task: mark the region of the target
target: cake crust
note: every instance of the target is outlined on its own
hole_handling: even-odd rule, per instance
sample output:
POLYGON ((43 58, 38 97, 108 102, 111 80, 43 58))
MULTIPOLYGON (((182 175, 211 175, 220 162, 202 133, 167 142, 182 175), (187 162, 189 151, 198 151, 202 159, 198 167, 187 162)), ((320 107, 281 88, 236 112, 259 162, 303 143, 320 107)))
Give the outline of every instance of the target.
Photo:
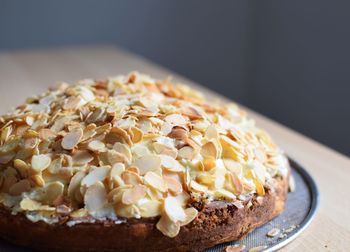
POLYGON ((241 210, 232 204, 222 201, 215 201, 201 207, 197 206, 199 213, 196 219, 191 223, 181 227, 180 232, 174 239, 166 236, 156 229, 157 218, 129 219, 126 223, 116 224, 110 221, 91 223, 82 223, 69 227, 63 223, 57 224, 48 224, 42 221, 34 223, 29 220, 22 214, 12 215, 7 209, 1 208, 0 213, 0 235, 6 240, 18 245, 35 248, 41 251, 49 250, 54 251, 200 251, 218 244, 243 238, 256 228, 268 222, 282 212, 284 208, 288 190, 288 177, 279 177, 275 179, 275 188, 268 190, 260 203, 256 196, 249 201, 253 204, 247 209, 247 201, 241 210))

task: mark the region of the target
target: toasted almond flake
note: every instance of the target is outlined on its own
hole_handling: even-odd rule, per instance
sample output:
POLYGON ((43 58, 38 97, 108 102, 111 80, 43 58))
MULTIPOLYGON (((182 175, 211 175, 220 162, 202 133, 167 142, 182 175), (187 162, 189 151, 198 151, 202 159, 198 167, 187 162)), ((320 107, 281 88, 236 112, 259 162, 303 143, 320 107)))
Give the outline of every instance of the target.
POLYGON ((56 137, 56 134, 50 129, 43 128, 45 129, 40 129, 39 132, 39 137, 44 140, 47 140, 52 139, 56 137))
POLYGON ((107 134, 105 138, 107 143, 113 144, 117 142, 125 143, 129 145, 132 145, 132 142, 130 137, 127 132, 123 129, 115 127, 113 128, 112 128, 110 132, 107 134))
POLYGON ((76 200, 79 202, 81 202, 82 198, 81 194, 80 193, 80 190, 77 190, 80 188, 82 179, 86 176, 85 172, 81 171, 79 172, 77 172, 72 178, 68 187, 68 196, 72 199, 76 200), (78 197, 77 195, 77 191, 79 195, 78 197))
POLYGON ((236 199, 236 196, 232 193, 231 192, 224 189, 220 189, 216 191, 215 190, 214 196, 218 198, 223 198, 228 201, 231 201, 236 199))
POLYGON ((198 210, 196 208, 192 207, 188 208, 184 210, 186 216, 185 220, 180 222, 180 225, 183 226, 184 226, 190 223, 196 218, 198 214, 198 210))
POLYGON ((289 192, 294 192, 296 188, 296 185, 295 180, 293 175, 290 175, 289 178, 289 192))
POLYGON ((45 181, 42 176, 43 175, 38 174, 34 174, 36 175, 32 175, 30 178, 36 186, 41 187, 45 186, 45 181))
POLYGON ((142 217, 147 218, 155 217, 160 215, 162 209, 162 205, 159 201, 155 200, 147 200, 147 201, 141 204, 139 204, 140 213, 142 217))
POLYGON ((72 96, 68 98, 63 106, 63 109, 66 110, 75 110, 79 108, 79 107, 82 103, 82 99, 78 96, 79 97, 72 96))
POLYGON ((51 163, 51 159, 49 155, 43 154, 39 154, 41 155, 35 155, 33 156, 31 161, 31 165, 35 172, 40 172, 48 168, 51 163))
POLYGON ((105 151, 105 145, 102 141, 98 140, 94 140, 88 143, 88 149, 95 152, 101 152, 105 151))
POLYGON ((122 203, 126 205, 135 204, 146 195, 147 189, 145 186, 141 185, 135 185, 134 187, 124 192, 122 198, 122 203))
POLYGON ((139 208, 135 205, 134 204, 130 205, 125 205, 121 203, 119 204, 117 204, 115 208, 115 211, 117 215, 118 216, 126 218, 140 218, 141 216, 141 214, 139 208))
POLYGON ((17 196, 24 192, 25 192, 29 191, 31 187, 30 185, 30 181, 26 179, 23 179, 18 182, 10 187, 9 189, 9 193, 12 195, 17 196))
POLYGON ((176 196, 176 195, 180 194, 183 190, 182 185, 179 181, 171 177, 165 177, 163 178, 167 185, 168 189, 172 194, 176 196))
POLYGON ((159 156, 150 154, 151 155, 146 155, 139 158, 135 160, 134 165, 139 168, 141 176, 147 173, 149 171, 154 171, 159 169, 161 165, 161 159, 159 156))
POLYGON ((204 170, 209 171, 216 167, 216 160, 215 158, 210 156, 207 156, 203 158, 203 162, 204 170))
POLYGON ((121 177, 125 183, 126 184, 134 185, 141 184, 142 182, 142 181, 141 177, 137 174, 133 172, 127 171, 126 171, 121 174, 121 177))
POLYGON ((28 198, 25 198, 21 200, 20 205, 20 206, 22 210, 33 211, 40 209, 41 205, 39 202, 32 200, 28 198))
POLYGON ((172 147, 169 146, 161 143, 155 142, 154 144, 153 142, 153 147, 157 154, 160 154, 167 155, 175 159, 177 156, 178 152, 176 148, 172 147))
POLYGON ((176 198, 172 197, 167 197, 164 201, 164 211, 171 221, 176 222, 180 221, 185 221, 186 219, 186 214, 184 210, 179 204, 176 198))
POLYGON ((165 192, 168 190, 166 182, 164 181, 162 177, 155 173, 155 172, 150 171, 146 173, 144 177, 145 182, 152 187, 160 191, 161 192, 165 192))
POLYGON ((195 191, 205 193, 209 190, 208 189, 206 186, 200 184, 195 181, 192 180, 190 183, 191 190, 192 188, 195 191))
POLYGON ((178 235, 178 234, 180 230, 180 226, 179 222, 175 222, 171 221, 169 217, 165 215, 162 215, 160 219, 157 223, 156 225, 157 229, 163 233, 164 235, 169 237, 172 238, 178 235))
POLYGON ((70 217, 75 218, 80 218, 84 217, 88 215, 88 213, 87 209, 83 208, 81 208, 77 210, 70 213, 70 217))
POLYGON ((186 119, 182 116, 178 114, 173 114, 166 116, 164 119, 166 122, 176 126, 181 125, 185 125, 187 123, 186 119))
POLYGON ((212 142, 208 142, 201 147, 201 151, 200 152, 202 156, 206 157, 210 157, 216 159, 217 157, 218 151, 214 143, 212 142))
POLYGON ((131 149, 133 156, 137 158, 143 156, 151 154, 149 149, 147 147, 140 145, 134 145, 131 149))
POLYGON ((243 252, 245 250, 246 246, 242 244, 234 244, 236 245, 232 245, 225 247, 224 252, 243 252))
POLYGON ((14 166, 19 172, 22 177, 27 177, 27 174, 30 167, 27 163, 20 159, 15 159, 14 162, 14 166))
POLYGON ((209 125, 205 132, 205 137, 209 140, 214 139, 218 139, 219 137, 218 131, 217 130, 215 126, 213 125, 209 125))
POLYGON ((227 173, 226 176, 227 181, 228 179, 228 184, 226 184, 226 188, 230 191, 234 193, 236 195, 240 195, 242 193, 243 189, 243 184, 241 180, 239 178, 235 173, 227 173))
POLYGON ((72 161, 74 166, 84 166, 91 162, 94 158, 88 151, 82 150, 81 151, 77 151, 72 158, 72 161))
POLYGON ((125 155, 114 150, 108 150, 107 152, 107 156, 109 164, 112 165, 116 164, 117 163, 125 163, 125 164, 129 163, 129 161, 127 157, 125 155))
POLYGON ((128 145, 117 142, 117 143, 114 144, 113 147, 114 150, 122 154, 127 158, 128 162, 130 162, 132 158, 131 150, 130 149, 128 145))
POLYGON ((139 129, 135 127, 132 127, 131 129, 132 135, 133 133, 132 139, 131 139, 134 144, 137 143, 141 142, 143 138, 143 132, 139 129))
POLYGON ((260 245, 262 246, 257 246, 250 249, 249 252, 259 252, 264 250, 268 247, 265 245, 260 245))
POLYGON ((165 168, 170 171, 176 172, 180 172, 184 171, 185 168, 176 160, 173 158, 167 155, 159 155, 159 156, 161 160, 161 165, 165 168))
POLYGON ((72 130, 66 135, 64 137, 61 144, 64 149, 68 150, 72 150, 80 141, 83 135, 83 130, 80 128, 75 128, 72 130))
POLYGON ((99 181, 89 187, 86 192, 84 198, 84 203, 87 210, 92 213, 96 212, 105 206, 107 202, 107 194, 103 183, 99 181))
POLYGON ((63 194, 64 189, 64 185, 60 182, 57 181, 46 184, 43 190, 42 202, 49 205, 53 204, 57 198, 61 197, 63 194))
POLYGON ((178 151, 178 157, 185 159, 192 160, 195 156, 195 152, 194 148, 189 146, 186 146, 182 148, 178 151))
POLYGON ((266 235, 269 237, 274 237, 280 234, 280 229, 276 228, 272 228, 266 235))
POLYGON ((83 186, 89 187, 97 182, 102 181, 106 178, 110 170, 110 167, 108 166, 103 166, 101 167, 96 167, 91 170, 88 175, 87 175, 82 179, 81 184, 83 186))

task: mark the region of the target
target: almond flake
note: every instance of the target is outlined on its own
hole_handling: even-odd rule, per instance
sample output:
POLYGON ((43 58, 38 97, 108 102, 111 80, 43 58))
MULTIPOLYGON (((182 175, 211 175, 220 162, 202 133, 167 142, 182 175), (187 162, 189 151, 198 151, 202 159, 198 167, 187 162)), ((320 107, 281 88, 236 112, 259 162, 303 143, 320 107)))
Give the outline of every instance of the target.
POLYGON ((145 186, 141 185, 135 185, 132 189, 126 190, 123 194, 122 199, 122 203, 127 205, 134 204, 135 204, 146 195, 147 189, 145 186))
POLYGON ((178 151, 178 157, 189 160, 195 159, 194 158, 196 154, 194 148, 193 148, 189 146, 186 146, 182 148, 178 151))
POLYGON ((94 140, 88 143, 88 149, 95 152, 101 152, 105 151, 105 145, 102 141, 98 140, 94 140))
POLYGON ((163 179, 162 177, 157 174, 153 172, 150 171, 146 173, 144 177, 145 182, 154 188, 160 191, 161 192, 166 192, 168 188, 166 183, 163 179))
POLYGON ((180 172, 184 171, 185 168, 181 165, 178 161, 171 157, 166 155, 159 155, 159 156, 161 160, 161 165, 165 168, 170 171, 176 172, 180 172))
POLYGON ((135 160, 134 165, 138 167, 140 171, 140 174, 143 175, 147 173, 149 171, 154 171, 159 169, 161 165, 161 159, 159 156, 150 154, 151 155, 146 155, 139 158, 135 160))
POLYGON ((280 229, 276 228, 274 228, 270 230, 266 235, 269 237, 274 237, 280 234, 280 229))
POLYGON ((180 222, 180 225, 183 226, 184 226, 190 223, 196 218, 198 214, 198 210, 196 208, 192 207, 188 208, 184 210, 186 216, 185 220, 180 222))
POLYGON ((171 221, 169 217, 165 215, 163 215, 157 223, 156 225, 157 229, 163 233, 164 235, 169 237, 172 238, 178 235, 178 234, 180 230, 180 226, 179 222, 175 222, 171 221))
POLYGON ((126 171, 121 174, 121 177, 125 183, 125 184, 136 185, 142 183, 142 181, 141 177, 137 174, 133 172, 127 171, 126 171))
POLYGON ((132 139, 131 139, 134 144, 137 143, 141 142, 143 138, 143 132, 139 129, 135 127, 132 127, 131 129, 132 135, 133 133, 132 139))
POLYGON ((173 114, 166 116, 164 119, 166 122, 176 126, 183 125, 185 125, 187 123, 186 119, 182 116, 178 114, 173 114))
POLYGON ((45 154, 40 154, 42 155, 35 155, 32 157, 31 164, 32 168, 37 172, 40 172, 44 170, 49 167, 50 163, 51 165, 51 160, 50 156, 45 154))
POLYGON ((148 218, 155 217, 160 215, 162 209, 162 205, 159 201, 155 200, 147 200, 147 201, 139 205, 140 212, 142 217, 144 218, 148 218))
POLYGON ((75 128, 69 132, 63 139, 61 144, 64 149, 68 150, 72 150, 80 141, 83 135, 83 130, 80 128, 75 128))
POLYGON ((117 142, 117 143, 114 144, 113 147, 114 150, 122 154, 127 158, 128 162, 130 162, 132 158, 131 150, 130 149, 128 145, 117 142))
POLYGON ((217 159, 218 150, 217 149, 214 143, 212 142, 208 142, 201 147, 201 151, 200 152, 202 156, 207 157, 211 157, 215 159, 217 159))
POLYGON ((55 201, 56 200, 63 195, 64 187, 64 186, 61 182, 55 181, 56 182, 47 183, 43 189, 43 191, 42 202, 49 205, 53 204, 55 201))
POLYGON ((177 180, 171 177, 165 177, 163 178, 167 185, 168 189, 173 195, 177 195, 181 193, 183 189, 182 190, 182 186, 181 183, 177 180))
POLYGON ((242 244, 234 244, 236 245, 232 245, 225 247, 224 252, 243 252, 245 250, 246 246, 242 244))
POLYGON ((76 200, 79 202, 81 201, 82 197, 80 193, 80 190, 77 190, 80 188, 82 179, 86 176, 85 172, 81 171, 79 172, 77 172, 72 178, 68 187, 68 196, 72 199, 76 200), (77 194, 78 192, 78 196, 77 194))
POLYGON ((88 211, 92 213, 96 212, 105 206, 107 202, 107 196, 105 188, 102 182, 98 181, 92 185, 88 188, 85 194, 84 199, 85 206, 88 211))
POLYGON ((186 214, 184 210, 179 204, 176 198, 172 197, 167 197, 164 201, 164 208, 165 212, 171 221, 176 222, 180 221, 185 221, 186 219, 186 214))
POLYGON ((9 189, 9 193, 12 195, 17 196, 24 192, 28 192, 31 188, 30 183, 30 181, 26 179, 23 179, 18 182, 10 187, 9 189))
POLYGON ((28 198, 25 198, 21 200, 20 205, 21 209, 23 210, 32 211, 36 211, 36 210, 40 209, 41 205, 39 202, 32 200, 28 198))
POLYGON ((85 176, 83 180, 82 178, 81 184, 84 186, 88 187, 96 183, 96 182, 103 181, 107 176, 109 172, 110 168, 109 166, 103 166, 101 167, 96 167, 91 170, 88 175, 85 176))

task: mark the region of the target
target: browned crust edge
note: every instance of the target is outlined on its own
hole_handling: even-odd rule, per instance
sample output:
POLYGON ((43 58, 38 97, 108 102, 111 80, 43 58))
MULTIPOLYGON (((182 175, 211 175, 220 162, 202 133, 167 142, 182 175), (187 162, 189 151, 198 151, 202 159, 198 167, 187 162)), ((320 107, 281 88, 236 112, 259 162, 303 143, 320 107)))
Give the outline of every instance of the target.
POLYGON ((4 239, 21 246, 36 248, 40 250, 61 251, 200 251, 220 243, 244 238, 250 232, 259 226, 271 220, 283 211, 288 191, 288 178, 279 177, 274 180, 276 184, 275 190, 267 189, 262 205, 258 203, 254 197, 252 201, 253 205, 249 208, 237 209, 234 205, 219 201, 213 202, 203 207, 194 221, 186 226, 181 227, 180 233, 174 238, 165 237, 155 226, 157 219, 145 219, 130 221, 126 223, 106 225, 106 223, 84 223, 69 227, 64 224, 49 225, 41 221, 36 223, 31 222, 22 214, 13 215, 6 209, 0 207, 0 236, 4 239))

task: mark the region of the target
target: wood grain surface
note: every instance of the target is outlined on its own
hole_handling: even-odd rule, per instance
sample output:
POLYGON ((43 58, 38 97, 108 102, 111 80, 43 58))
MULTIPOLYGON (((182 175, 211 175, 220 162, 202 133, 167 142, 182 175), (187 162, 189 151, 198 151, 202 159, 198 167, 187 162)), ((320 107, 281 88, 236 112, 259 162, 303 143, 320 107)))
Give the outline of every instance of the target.
MULTIPOLYGON (((5 113, 10 108, 23 102, 26 97, 43 92, 51 85, 58 81, 69 82, 84 78, 102 78, 119 74, 125 74, 133 70, 146 73, 156 78, 164 78, 170 75, 177 81, 189 84, 200 89, 211 99, 227 99, 145 59, 112 46, 91 46, 89 47, 61 48, 24 51, 0 52, 0 112, 5 113)), ((350 199, 349 195, 350 181, 350 159, 347 157, 255 112, 248 110, 251 117, 255 119, 260 127, 265 128, 288 155, 304 166, 314 177, 321 192, 321 204, 317 215, 314 221, 301 236, 282 250, 287 251, 350 251, 350 199)), ((346 137, 350 139, 350 133, 346 137)))

